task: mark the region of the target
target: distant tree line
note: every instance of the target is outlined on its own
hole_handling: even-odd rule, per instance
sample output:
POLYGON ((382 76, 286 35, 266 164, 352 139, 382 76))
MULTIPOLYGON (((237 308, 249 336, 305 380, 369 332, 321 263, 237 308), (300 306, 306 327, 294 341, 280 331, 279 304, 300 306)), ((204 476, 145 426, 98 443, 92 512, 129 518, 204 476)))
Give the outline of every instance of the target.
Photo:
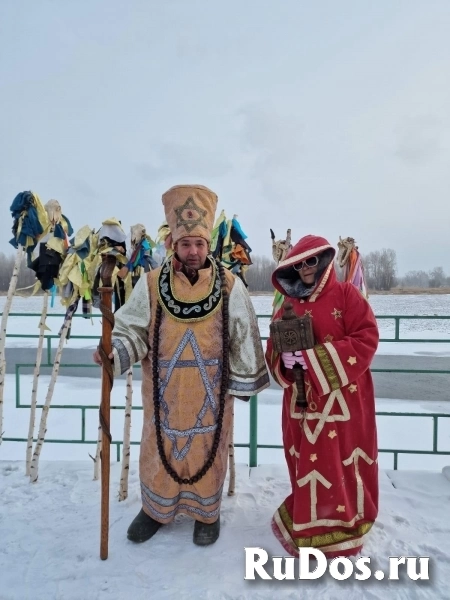
MULTIPOLYGON (((446 275, 443 267, 436 267, 427 272, 422 270, 410 271, 403 276, 397 276, 396 252, 391 248, 374 251, 362 256, 367 285, 372 290, 387 291, 395 287, 406 287, 429 288, 450 287, 450 276, 446 275)), ((272 259, 266 256, 252 255, 253 263, 246 272, 246 278, 250 292, 273 292, 271 277, 276 265, 272 259)), ((0 252, 0 292, 6 292, 9 287, 15 260, 15 255, 6 255, 0 252)), ((36 282, 35 273, 27 267, 25 256, 22 261, 17 288, 24 288, 32 285, 36 282)))
POLYGON ((450 287, 450 276, 447 276, 443 268, 444 267, 436 267, 428 272, 421 270, 415 271, 415 270, 407 272, 404 276, 399 278, 398 285, 401 287, 436 288, 443 287, 450 287))
MULTIPOLYGON (((8 255, 8 256, 3 253, 0 253, 0 291, 5 292, 8 290, 10 283, 16 258, 16 254, 8 255)), ((17 288, 27 287, 35 284, 36 280, 34 271, 28 268, 26 258, 24 255, 20 269, 17 288)))

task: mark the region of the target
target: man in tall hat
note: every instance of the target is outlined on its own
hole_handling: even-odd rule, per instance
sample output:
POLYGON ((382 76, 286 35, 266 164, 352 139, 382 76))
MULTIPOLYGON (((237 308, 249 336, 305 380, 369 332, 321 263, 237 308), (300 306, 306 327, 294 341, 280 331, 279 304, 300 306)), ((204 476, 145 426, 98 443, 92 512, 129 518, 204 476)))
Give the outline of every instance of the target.
POLYGON ((209 252, 217 200, 216 193, 201 185, 181 185, 170 188, 162 197, 167 222, 170 229, 174 253, 161 267, 150 272, 139 280, 127 303, 116 313, 113 334, 113 356, 116 376, 123 373, 135 362, 142 361, 142 396, 144 419, 140 455, 140 473, 142 508, 128 529, 128 540, 142 542, 152 537, 162 525, 172 522, 177 514, 183 513, 195 518, 193 542, 198 545, 210 545, 219 538, 221 495, 227 467, 228 443, 231 432, 233 396, 244 400, 268 387, 269 383, 256 317, 250 298, 242 282, 212 258, 209 252))

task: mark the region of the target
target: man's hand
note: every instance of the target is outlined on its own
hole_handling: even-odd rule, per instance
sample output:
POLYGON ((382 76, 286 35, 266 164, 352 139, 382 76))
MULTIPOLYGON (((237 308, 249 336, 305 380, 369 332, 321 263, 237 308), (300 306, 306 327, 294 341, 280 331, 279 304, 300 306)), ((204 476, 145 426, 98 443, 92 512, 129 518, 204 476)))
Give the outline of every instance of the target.
MULTIPOLYGON (((102 362, 100 354, 98 350, 95 350, 94 354, 93 352, 93 360, 97 365, 102 366, 102 362)), ((108 357, 111 360, 113 360, 114 356, 114 354, 115 353, 111 352, 108 357)))

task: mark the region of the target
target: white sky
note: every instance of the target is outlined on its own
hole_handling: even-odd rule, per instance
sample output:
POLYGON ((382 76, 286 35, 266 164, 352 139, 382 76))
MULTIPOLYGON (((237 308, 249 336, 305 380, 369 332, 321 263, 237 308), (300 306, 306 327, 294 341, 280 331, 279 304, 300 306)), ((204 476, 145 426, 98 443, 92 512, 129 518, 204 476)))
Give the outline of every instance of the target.
POLYGON ((121 219, 125 227, 142 221, 154 236, 163 218, 161 194, 177 183, 200 183, 212 188, 229 216, 237 213, 255 254, 271 254, 269 227, 281 238, 291 226, 294 240, 308 233, 317 233, 336 243, 339 236, 355 236, 363 253, 388 246, 397 250, 399 272, 442 266, 450 274, 450 166, 450 2, 446 0, 317 0, 227 0, 107 0, 1 0, 0 11, 0 251, 12 253, 10 204, 18 192, 32 188, 44 202, 56 197, 76 230, 86 224, 98 229, 103 219, 114 215, 121 219))

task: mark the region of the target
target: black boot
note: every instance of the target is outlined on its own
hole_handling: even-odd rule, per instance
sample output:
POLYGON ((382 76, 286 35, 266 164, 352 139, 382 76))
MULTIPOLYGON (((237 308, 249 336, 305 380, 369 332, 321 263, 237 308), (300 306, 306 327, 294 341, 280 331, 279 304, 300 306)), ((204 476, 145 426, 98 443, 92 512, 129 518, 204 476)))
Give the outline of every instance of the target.
POLYGON ((134 542, 138 543, 146 541, 154 535, 162 525, 162 524, 156 521, 145 513, 142 508, 139 513, 128 528, 127 535, 128 539, 134 542))
POLYGON ((212 544, 216 542, 219 536, 220 532, 220 516, 214 523, 210 524, 206 524, 199 521, 195 521, 193 540, 194 544, 201 546, 206 546, 212 544))

